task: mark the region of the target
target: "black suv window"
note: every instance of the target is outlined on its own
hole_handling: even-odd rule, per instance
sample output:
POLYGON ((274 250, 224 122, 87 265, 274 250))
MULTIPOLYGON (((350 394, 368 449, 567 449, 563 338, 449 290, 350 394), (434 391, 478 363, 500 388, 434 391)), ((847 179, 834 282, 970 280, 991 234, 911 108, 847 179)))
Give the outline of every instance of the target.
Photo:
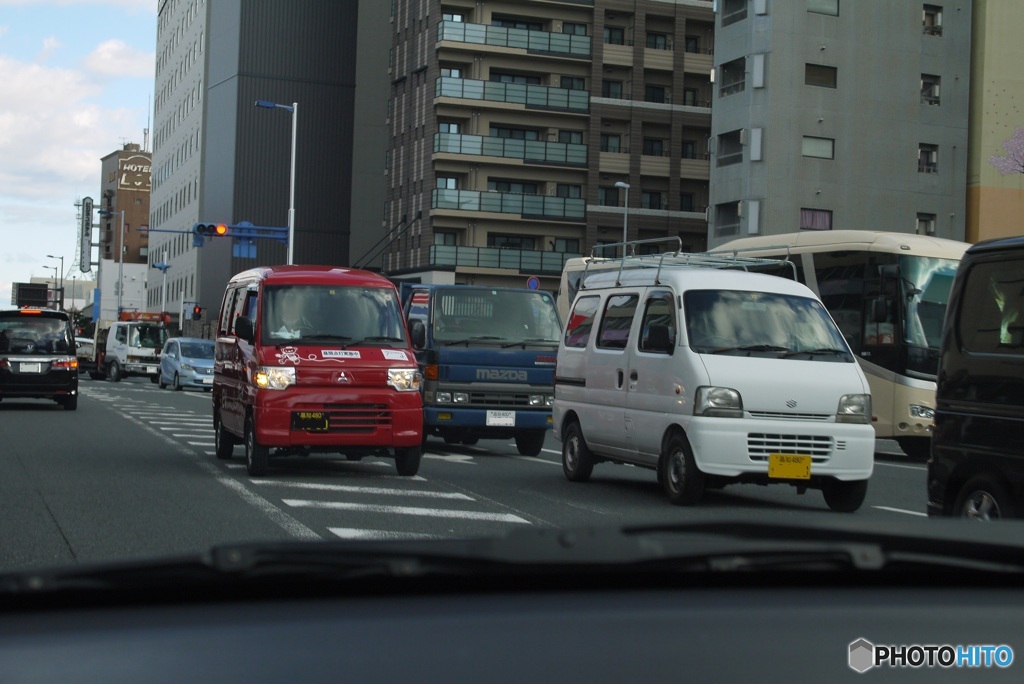
POLYGON ((978 263, 969 271, 964 292, 963 301, 969 304, 962 306, 958 323, 958 333, 964 348, 972 352, 1024 355, 1024 296, 1021 285, 1022 279, 1018 264, 1005 262, 978 263))
POLYGON ((67 315, 60 312, 35 309, 19 309, 0 311, 0 353, 26 355, 68 354, 74 352, 74 343, 67 315))

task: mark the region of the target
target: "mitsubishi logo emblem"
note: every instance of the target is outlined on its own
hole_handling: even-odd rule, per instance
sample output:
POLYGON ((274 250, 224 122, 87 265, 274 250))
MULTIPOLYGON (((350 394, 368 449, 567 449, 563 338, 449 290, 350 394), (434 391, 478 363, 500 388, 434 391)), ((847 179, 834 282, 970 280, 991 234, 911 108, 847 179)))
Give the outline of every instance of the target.
POLYGON ((335 381, 339 383, 351 383, 352 381, 345 371, 339 371, 335 377, 335 381))

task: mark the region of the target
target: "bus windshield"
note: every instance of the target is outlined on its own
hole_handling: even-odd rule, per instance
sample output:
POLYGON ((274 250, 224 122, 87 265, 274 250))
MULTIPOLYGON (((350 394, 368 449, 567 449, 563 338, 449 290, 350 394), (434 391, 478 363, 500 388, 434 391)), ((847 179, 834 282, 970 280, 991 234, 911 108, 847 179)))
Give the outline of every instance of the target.
POLYGON ((959 262, 958 260, 915 256, 902 256, 898 259, 906 303, 904 327, 906 342, 913 346, 938 349, 940 345, 943 321, 949 297, 950 290, 959 262))

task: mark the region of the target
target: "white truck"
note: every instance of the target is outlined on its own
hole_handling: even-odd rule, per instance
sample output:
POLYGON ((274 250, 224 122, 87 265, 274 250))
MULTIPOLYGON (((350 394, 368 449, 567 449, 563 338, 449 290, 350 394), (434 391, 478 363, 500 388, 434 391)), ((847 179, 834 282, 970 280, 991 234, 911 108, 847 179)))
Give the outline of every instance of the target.
POLYGON ((91 378, 98 380, 107 378, 116 383, 125 377, 147 376, 154 385, 159 379, 160 353, 168 337, 167 319, 166 314, 130 312, 121 315, 124 320, 97 322, 92 349, 80 351, 78 355, 80 370, 89 372, 91 378))

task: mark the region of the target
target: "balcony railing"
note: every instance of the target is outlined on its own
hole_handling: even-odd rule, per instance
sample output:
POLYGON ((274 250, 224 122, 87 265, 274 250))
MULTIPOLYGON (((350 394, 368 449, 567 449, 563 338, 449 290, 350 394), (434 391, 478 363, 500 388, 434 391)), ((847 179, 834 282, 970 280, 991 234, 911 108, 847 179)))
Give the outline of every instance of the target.
POLYGON ((522 29, 498 27, 479 24, 448 21, 442 21, 438 23, 437 41, 443 40, 501 47, 525 49, 530 52, 571 55, 583 58, 591 56, 591 38, 586 36, 522 29))
POLYGON ((492 248, 486 248, 459 246, 431 245, 429 253, 430 265, 435 266, 477 267, 514 269, 526 273, 562 273, 566 260, 582 256, 578 253, 492 248))
POLYGON ((442 189, 434 189, 432 193, 432 208, 438 209, 516 214, 525 217, 529 217, 581 221, 585 220, 585 200, 578 198, 569 198, 541 195, 531 195, 481 191, 442 189))
POLYGON ((579 166, 587 166, 587 146, 582 144, 564 143, 447 133, 437 133, 434 137, 434 152, 512 158, 534 163, 559 164, 579 166))
POLYGON ((589 111, 589 92, 584 90, 573 90, 536 85, 505 83, 449 77, 441 77, 436 80, 435 96, 524 104, 530 107, 585 112, 589 111))

